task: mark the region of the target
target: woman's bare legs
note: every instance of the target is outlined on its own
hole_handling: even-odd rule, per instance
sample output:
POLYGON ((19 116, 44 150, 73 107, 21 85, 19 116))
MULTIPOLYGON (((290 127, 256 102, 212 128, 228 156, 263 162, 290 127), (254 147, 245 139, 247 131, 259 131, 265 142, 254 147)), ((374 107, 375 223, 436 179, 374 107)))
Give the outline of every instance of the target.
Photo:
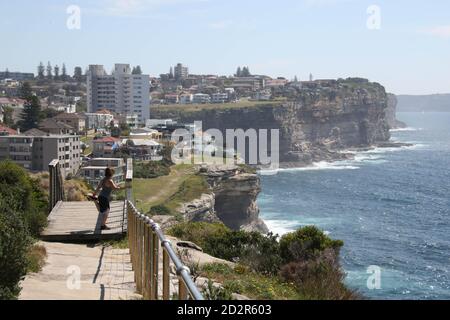
POLYGON ((103 213, 102 222, 102 226, 106 226, 106 224, 110 211, 110 209, 108 209, 103 213))

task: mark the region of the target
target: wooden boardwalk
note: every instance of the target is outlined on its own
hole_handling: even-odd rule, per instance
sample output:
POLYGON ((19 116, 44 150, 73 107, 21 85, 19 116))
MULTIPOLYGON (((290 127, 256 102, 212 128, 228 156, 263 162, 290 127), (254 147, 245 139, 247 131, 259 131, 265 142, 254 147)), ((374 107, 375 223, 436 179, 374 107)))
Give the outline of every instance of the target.
POLYGON ((117 201, 111 202, 111 211, 107 223, 111 230, 101 230, 101 220, 96 206, 94 202, 67 202, 59 201, 56 205, 48 217, 48 226, 41 234, 41 239, 45 241, 58 241, 65 242, 103 240, 113 239, 121 237, 127 230, 126 226, 125 205, 125 201, 117 201))

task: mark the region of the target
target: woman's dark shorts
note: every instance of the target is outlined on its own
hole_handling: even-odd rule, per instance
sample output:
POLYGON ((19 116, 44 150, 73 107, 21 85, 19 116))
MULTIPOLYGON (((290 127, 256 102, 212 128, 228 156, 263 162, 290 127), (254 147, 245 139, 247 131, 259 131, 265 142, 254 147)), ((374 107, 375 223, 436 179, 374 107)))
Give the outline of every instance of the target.
POLYGON ((102 196, 99 196, 98 199, 100 209, 100 213, 105 213, 110 207, 109 199, 106 198, 102 196))

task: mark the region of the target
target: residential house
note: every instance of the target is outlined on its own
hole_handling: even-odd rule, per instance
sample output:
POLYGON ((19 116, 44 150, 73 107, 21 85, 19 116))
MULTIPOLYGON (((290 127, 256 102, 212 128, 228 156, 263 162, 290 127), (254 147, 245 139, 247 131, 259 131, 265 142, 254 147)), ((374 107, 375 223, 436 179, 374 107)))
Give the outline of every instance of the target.
POLYGON ((214 103, 224 103, 229 101, 229 97, 227 93, 216 93, 212 94, 211 102, 214 103))
POLYGON ((193 100, 193 94, 184 93, 179 96, 179 103, 182 104, 191 104, 193 100))
POLYGON ((16 130, 12 129, 1 124, 0 125, 0 136, 3 136, 16 135, 18 134, 16 130))
POLYGON ((166 94, 164 98, 165 98, 165 103, 168 104, 178 104, 179 102, 179 95, 175 93, 170 93, 172 94, 166 94))
POLYGON ((146 138, 140 138, 138 139, 135 138, 131 139, 124 139, 122 142, 122 149, 128 153, 134 160, 144 161, 155 160, 161 160, 160 153, 162 149, 162 145, 154 140, 146 138))
POLYGON ((93 156, 99 158, 110 158, 114 155, 116 151, 118 151, 121 143, 119 138, 109 137, 103 137, 105 138, 96 139, 92 141, 93 147, 93 156))
POLYGON ((126 165, 124 159, 120 158, 96 158, 89 160, 86 166, 81 168, 78 175, 82 178, 94 188, 96 188, 100 182, 105 176, 105 172, 106 168, 111 168, 115 171, 114 175, 112 179, 116 184, 120 184, 124 181, 124 177, 126 170, 126 165))
POLYGON ((195 104, 204 104, 209 103, 211 102, 211 98, 208 94, 198 93, 194 95, 192 103, 195 104))
POLYGON ((69 125, 54 119, 46 119, 39 123, 39 129, 47 133, 48 134, 60 135, 64 135, 73 134, 75 131, 73 127, 69 125))
POLYGON ((76 133, 81 134, 85 132, 86 128, 86 122, 85 118, 81 115, 74 113, 61 113, 54 117, 53 119, 59 122, 65 123, 66 124, 70 126, 74 129, 76 133))

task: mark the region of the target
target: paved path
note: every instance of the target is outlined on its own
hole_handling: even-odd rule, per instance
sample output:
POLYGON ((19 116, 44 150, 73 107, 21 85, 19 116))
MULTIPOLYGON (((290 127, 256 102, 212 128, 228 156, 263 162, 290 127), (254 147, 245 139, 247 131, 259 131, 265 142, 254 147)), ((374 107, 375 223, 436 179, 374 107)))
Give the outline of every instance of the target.
POLYGON ((110 247, 88 245, 41 242, 40 244, 46 247, 48 257, 45 265, 41 272, 34 274, 29 274, 22 283, 21 300, 121 300, 140 299, 139 295, 135 294, 134 274, 131 268, 130 258, 128 249, 114 249, 110 247), (77 278, 79 278, 79 288, 77 288, 77 278), (80 277, 77 277, 77 271, 80 271, 80 277))

